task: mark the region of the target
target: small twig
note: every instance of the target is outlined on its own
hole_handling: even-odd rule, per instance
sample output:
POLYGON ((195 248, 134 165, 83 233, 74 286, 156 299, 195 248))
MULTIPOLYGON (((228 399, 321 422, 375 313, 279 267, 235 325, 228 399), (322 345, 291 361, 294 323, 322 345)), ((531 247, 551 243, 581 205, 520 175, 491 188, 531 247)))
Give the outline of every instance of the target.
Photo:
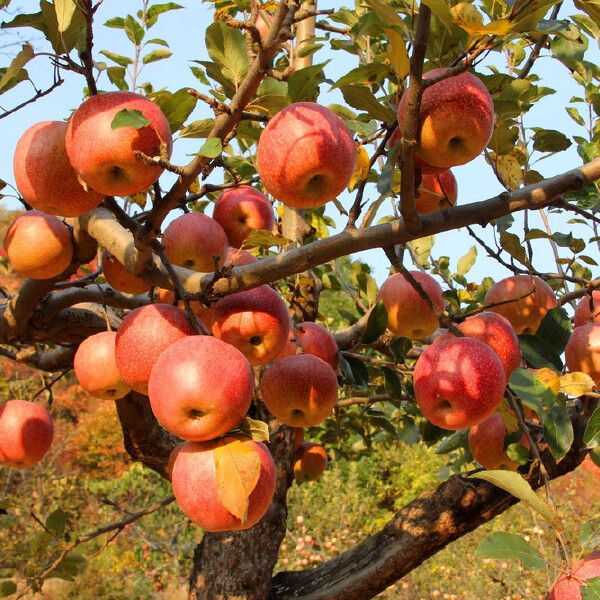
POLYGON ((134 156, 149 166, 160 167, 170 172, 180 175, 184 174, 185 171, 185 167, 174 165, 167 159, 160 156, 153 156, 151 157, 138 150, 133 151, 134 156))
POLYGON ((24 107, 51 93, 55 89, 62 84, 64 80, 59 77, 50 87, 43 91, 38 91, 33 97, 10 109, 5 111, 0 115, 0 120, 18 111, 24 107))

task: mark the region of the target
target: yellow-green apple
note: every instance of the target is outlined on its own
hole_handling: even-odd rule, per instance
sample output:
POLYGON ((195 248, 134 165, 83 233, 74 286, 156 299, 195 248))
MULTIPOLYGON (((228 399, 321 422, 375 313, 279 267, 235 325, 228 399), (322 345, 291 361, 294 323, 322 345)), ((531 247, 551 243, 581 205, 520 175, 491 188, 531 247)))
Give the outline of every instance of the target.
POLYGON ((46 214, 37 210, 30 210, 19 216, 11 225, 7 231, 4 240, 4 247, 12 267, 16 273, 24 277, 35 279, 49 279, 59 275, 70 265, 73 255, 73 246, 70 232, 66 225, 55 216, 46 214))
POLYGON ((213 272, 215 268, 215 259, 218 259, 218 266, 222 267, 226 261, 229 245, 225 232, 219 223, 212 218, 202 213, 190 212, 179 217, 170 223, 165 230, 162 241, 168 258, 173 264, 200 272, 213 272))
POLYGON ((517 334, 526 333, 532 334, 536 332, 543 318, 550 309, 556 307, 557 302, 555 294, 551 287, 544 281, 538 277, 523 274, 511 276, 497 282, 488 290, 485 299, 485 306, 487 310, 501 314, 510 321, 517 334))
POLYGON ((267 285, 222 297, 214 306, 215 314, 212 330, 214 336, 234 346, 243 353, 253 366, 266 364, 272 360, 281 352, 287 341, 290 328, 290 322, 287 307, 281 296, 267 285))
POLYGON ((234 188, 227 189, 218 197, 213 210, 213 218, 221 225, 227 236, 230 245, 239 249, 253 230, 272 230, 275 222, 274 212, 271 203, 267 197, 258 190, 247 185, 241 185, 234 188))
POLYGON ((320 478, 327 468, 328 460, 328 456, 323 446, 310 442, 302 442, 294 454, 294 476, 297 482, 302 483, 316 480, 320 478))
POLYGON ((600 291, 594 290, 591 295, 591 297, 586 296, 581 299, 576 306, 574 313, 574 326, 578 327, 587 323, 600 321, 600 291))
POLYGON ((599 387, 600 383, 600 323, 595 322, 579 326, 574 329, 565 347, 565 364, 570 372, 582 372, 588 374, 599 387))
POLYGON ((178 504, 187 517, 206 531, 214 532, 247 529, 256 524, 265 514, 272 500, 276 483, 276 466, 270 453, 265 444, 247 441, 260 458, 260 472, 255 486, 248 498, 246 521, 233 514, 223 505, 222 496, 228 492, 226 480, 221 490, 217 484, 217 473, 215 451, 225 444, 233 443, 238 440, 229 436, 221 440, 213 440, 205 442, 187 442, 176 448, 171 477, 174 494, 178 504))
POLYGON ((116 334, 115 349, 115 356, 117 367, 126 383, 134 390, 143 394, 147 394, 148 388, 148 381, 153 367, 160 354, 172 343, 183 337, 192 335, 196 333, 185 312, 176 307, 166 304, 151 304, 133 310, 125 316, 116 334))
POLYGON ((111 254, 104 250, 101 257, 102 272, 108 284, 113 288, 124 293, 135 294, 144 294, 149 292, 150 288, 150 284, 132 273, 111 254))
MULTIPOLYGON (((521 365, 521 354, 519 340, 515 331, 508 319, 497 313, 485 311, 477 315, 468 318, 457 326, 458 330, 468 337, 477 339, 487 344, 494 350, 501 360, 508 380, 513 371, 521 365)), ((455 336, 447 330, 442 330, 433 343, 437 343, 455 336)))
MULTIPOLYGON (((379 290, 378 299, 382 301, 388 312, 388 328, 397 335, 407 337, 411 339, 420 339, 428 336, 434 332, 438 327, 439 322, 431 306, 401 273, 396 273, 389 276, 384 282, 379 290)), ((413 277, 432 301, 442 312, 445 308, 445 302, 440 284, 430 275, 420 271, 410 271, 413 277)))
POLYGON ((87 393, 98 399, 114 400, 124 397, 132 388, 125 382, 116 365, 115 356, 115 347, 116 331, 105 331, 89 336, 79 346, 75 354, 73 363, 75 374, 80 384, 87 393))
POLYGON ((69 217, 81 216, 94 208, 101 202, 104 196, 93 190, 87 191, 81 184, 68 158, 65 147, 65 137, 67 129, 67 123, 60 121, 42 121, 28 128, 17 143, 13 160, 13 169, 17 188, 27 203, 32 207, 48 214, 69 217))
POLYGON ((548 596, 548 600, 581 600, 583 597, 583 591, 587 586, 586 581, 600 577, 600 550, 596 550, 579 561, 574 568, 559 577, 552 588, 548 596))
POLYGON ((438 427, 449 430, 459 430, 474 426, 492 414, 502 402, 507 380, 501 360, 495 352, 486 344, 473 338, 462 337, 445 340, 429 346, 421 355, 417 361, 414 371, 413 381, 416 400, 425 418, 438 427))
POLYGON ((246 265, 258 263, 258 258, 246 250, 241 248, 229 247, 226 262, 226 266, 232 265, 233 267, 246 265))
POLYGON ((263 374, 260 385, 261 396, 269 411, 281 422, 292 427, 308 427, 318 425, 328 417, 336 404, 338 393, 338 385, 336 373, 329 364, 312 354, 296 354, 273 363, 263 374))
POLYGON ((356 160, 356 149, 352 134, 341 118, 326 107, 310 102, 298 102, 287 106, 271 119, 260 136, 257 151, 257 168, 262 184, 269 193, 284 204, 297 208, 307 208, 320 206, 335 198, 346 188, 353 174, 356 160))
POLYGON ((172 434, 189 441, 206 441, 223 435, 239 424, 250 407, 254 386, 252 369, 243 354, 229 344, 208 335, 194 335, 177 340, 164 350, 152 368, 148 384, 148 394, 153 412, 160 424, 172 434))
MULTIPOLYGON (((209 331, 211 330, 214 319, 214 308, 208 306, 204 306, 201 302, 192 300, 190 303, 191 308, 194 313, 209 331)), ((175 292, 172 290, 161 288, 157 288, 157 303, 175 304, 175 292)), ((179 308, 184 309, 184 303, 180 299, 176 304, 179 308)))
MULTIPOLYGON (((448 77, 428 87, 423 91, 420 108, 420 116, 421 126, 415 153, 421 161, 435 167, 447 169, 470 162, 485 149, 493 131, 494 121, 494 110, 492 98, 482 81, 470 72, 464 72, 459 75, 448 77)), ((399 135, 403 136, 407 97, 405 92, 398 106, 399 135)), ((445 69, 440 68, 425 73, 423 77, 426 80, 444 73, 445 69)))
POLYGON ((424 173, 415 198, 416 209, 419 214, 426 214, 456 205, 458 190, 456 180, 451 170, 447 170, 439 174, 432 174, 424 173))
POLYGON ((108 92, 90 97, 71 116, 66 135, 66 151, 72 166, 79 177, 87 186, 104 195, 117 196, 128 196, 144 190, 156 181, 163 171, 163 167, 147 164, 133 153, 138 151, 150 157, 165 155, 170 158, 173 142, 169 123, 157 105, 148 98, 130 91, 108 92), (121 111, 139 111, 150 124, 138 128, 131 126, 112 128, 114 117, 121 111))
POLYGON ((23 400, 9 400, 0 404, 0 452, 0 463, 16 468, 28 468, 41 461, 50 448, 52 443, 54 430, 52 418, 43 406, 35 403, 23 400))
POLYGON ((334 337, 325 327, 313 322, 306 321, 298 324, 290 331, 288 341, 282 352, 278 355, 277 360, 289 356, 295 355, 298 351, 303 353, 315 355, 325 361, 335 370, 337 370, 339 361, 337 344, 334 337))

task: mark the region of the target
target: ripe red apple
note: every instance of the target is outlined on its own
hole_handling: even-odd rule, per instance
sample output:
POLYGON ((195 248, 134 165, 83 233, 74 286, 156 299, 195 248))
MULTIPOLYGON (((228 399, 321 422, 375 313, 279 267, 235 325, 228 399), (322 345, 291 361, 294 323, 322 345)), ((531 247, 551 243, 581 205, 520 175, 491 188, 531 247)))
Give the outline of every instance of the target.
POLYGON ((594 290, 591 295, 591 297, 585 296, 579 301, 575 309, 574 316, 574 326, 578 327, 587 323, 600 321, 600 291, 594 290))
POLYGON ((176 307, 166 304, 151 304, 133 310, 125 316, 116 334, 115 351, 115 356, 117 367, 126 383, 139 393, 148 394, 148 382, 153 366, 160 355, 168 346, 182 337, 193 335, 197 332, 189 321, 185 312, 176 307))
POLYGON ((170 223, 165 230, 162 241, 168 258, 173 264, 200 272, 213 272, 215 268, 215 257, 218 257, 218 267, 224 266, 227 257, 229 245, 226 234, 218 222, 203 213, 191 212, 179 217, 170 223))
POLYGON ((144 294, 149 292, 151 286, 147 282, 133 274, 112 255, 105 250, 103 250, 101 257, 102 272, 108 284, 113 288, 124 293, 135 294, 144 294))
POLYGON ((163 171, 162 167, 146 164, 134 155, 134 151, 139 151, 150 157, 161 155, 161 145, 165 146, 167 157, 171 155, 173 142, 169 123, 157 105, 147 98, 131 91, 108 92, 90 97, 73 114, 69 122, 66 137, 66 152, 75 171, 87 186, 104 195, 117 196, 128 196, 146 189, 157 180, 163 171), (151 124, 140 128, 129 126, 112 129, 114 117, 123 110, 140 112, 151 124))
POLYGON ((294 455, 294 476, 297 482, 302 483, 316 480, 320 478, 327 468, 328 460, 328 456, 323 446, 315 443, 307 442, 302 442, 294 455))
POLYGON ((337 343, 332 335, 325 327, 313 322, 306 321, 298 324, 290 332, 287 344, 281 353, 278 355, 277 360, 294 355, 299 351, 307 354, 311 354, 320 358, 326 362, 336 371, 338 367, 339 360, 337 343))
POLYGON ((595 322, 579 326, 574 329, 565 347, 565 364, 570 372, 582 372, 588 374, 594 381, 596 385, 600 385, 600 323, 595 322))
MULTIPOLYGON (((187 517, 206 531, 212 532, 247 529, 256 524, 265 515, 273 496, 276 483, 276 467, 268 448, 262 443, 250 442, 260 457, 261 465, 260 475, 255 487, 250 495, 246 522, 242 521, 223 506, 216 483, 216 472, 214 451, 221 441, 216 440, 205 442, 187 442, 175 449, 176 454, 173 462, 172 475, 173 490, 178 504, 187 517)), ((227 437, 226 441, 236 439, 227 437)))
POLYGON ((584 583, 589 579, 600 577, 600 550, 596 550, 580 560, 570 572, 562 575, 558 578, 548 596, 548 600, 582 600, 582 589, 588 586, 584 583))
POLYGON ((221 299, 214 305, 215 315, 212 331, 214 336, 234 346, 243 353, 253 366, 266 364, 275 358, 286 344, 290 328, 290 322, 287 307, 281 296, 267 285, 263 285, 256 288, 232 294, 221 299))
MULTIPOLYGON (((207 329, 207 331, 211 331, 212 325, 214 321, 214 308, 208 306, 204 306, 200 301, 190 301, 190 307, 194 313, 207 329)), ((157 288, 157 303, 171 304, 174 305, 175 301, 175 292, 172 290, 161 288, 157 288)), ((177 307, 184 310, 184 303, 180 299, 177 303, 177 307)))
MULTIPOLYGON (((492 99, 486 87, 476 76, 469 72, 464 72, 456 76, 446 78, 427 88, 423 91, 420 108, 421 129, 415 153, 421 160, 429 165, 446 169, 470 162, 485 149, 493 131, 494 121, 494 109, 492 99)), ((399 136, 403 134, 407 95, 404 94, 398 106, 399 136)), ((429 79, 446 71, 440 68, 425 73, 423 79, 429 79)))
POLYGON ((538 277, 523 274, 509 277, 495 283, 488 291, 485 298, 485 306, 487 310, 501 314, 511 322, 517 334, 526 333, 535 333, 547 311, 557 306, 557 301, 553 290, 547 283, 538 277))
POLYGON ((298 102, 287 106, 270 120, 260 137, 257 150, 257 169, 263 185, 268 192, 284 204, 298 208, 307 208, 320 206, 335 198, 345 189, 353 174, 356 160, 356 149, 352 134, 341 118, 327 108, 311 102, 298 102))
POLYGON ((263 374, 260 385, 261 396, 269 411, 281 422, 292 427, 308 427, 318 425, 330 415, 337 401, 338 389, 337 377, 331 366, 319 358, 310 354, 296 354, 273 363, 263 374))
POLYGON ((222 227, 226 234, 230 245, 236 248, 240 248, 250 233, 254 230, 264 229, 272 231, 275 221, 275 215, 270 201, 264 194, 248 185, 241 185, 237 187, 225 190, 216 201, 213 212, 213 217, 222 227))
POLYGON ((430 346, 419 357, 414 370, 413 382, 416 400, 425 418, 435 425, 444 429, 453 430, 464 429, 478 424, 494 412, 502 401, 506 385, 506 377, 502 363, 497 354, 486 344, 470 337, 464 337, 445 340, 430 346))
POLYGON ((85 339, 79 346, 75 354, 73 363, 75 374, 80 384, 88 394, 98 399, 115 400, 123 397, 132 389, 123 379, 117 367, 115 359, 115 347, 116 331, 105 331, 93 335, 85 339))
POLYGON ((52 444, 54 430, 52 418, 43 406, 24 400, 9 400, 0 404, 0 452, 0 463, 16 468, 28 468, 42 460, 52 444))
POLYGON ((164 350, 155 363, 148 382, 148 394, 153 412, 160 424, 169 432, 183 439, 191 441, 206 441, 223 435, 239 424, 249 409, 254 389, 253 371, 243 354, 232 346, 213 337, 204 335, 195 335, 179 339, 164 350))
POLYGON ((457 182, 451 170, 446 170, 439 174, 433 174, 423 173, 422 180, 415 199, 416 209, 419 214, 426 214, 456 205, 458 191, 457 182))
POLYGON ((229 247, 229 248, 225 265, 240 266, 258 263, 258 258, 246 250, 239 248, 229 247))
MULTIPOLYGON (((439 322, 430 305, 426 302, 401 273, 396 273, 389 276, 384 282, 379 290, 378 299, 382 301, 388 311, 388 322, 387 326, 394 334, 412 339, 420 339, 432 334, 438 328, 439 322)), ((412 275, 421 286, 425 292, 442 311, 446 308, 440 284, 429 274, 419 271, 410 271, 412 275)))
POLYGON ((59 275, 68 267, 71 262, 73 254, 73 247, 70 231, 63 222, 55 216, 45 214, 37 210, 32 210, 24 213, 15 220, 7 231, 4 240, 4 247, 12 267, 16 273, 24 277, 35 279, 50 279, 59 275))
POLYGON ((13 161, 13 168, 17 188, 27 203, 34 208, 48 214, 66 217, 76 217, 84 214, 96 207, 102 200, 104 196, 94 190, 86 191, 79 181, 66 153, 65 142, 67 123, 60 121, 42 121, 27 129, 17 143, 13 161))

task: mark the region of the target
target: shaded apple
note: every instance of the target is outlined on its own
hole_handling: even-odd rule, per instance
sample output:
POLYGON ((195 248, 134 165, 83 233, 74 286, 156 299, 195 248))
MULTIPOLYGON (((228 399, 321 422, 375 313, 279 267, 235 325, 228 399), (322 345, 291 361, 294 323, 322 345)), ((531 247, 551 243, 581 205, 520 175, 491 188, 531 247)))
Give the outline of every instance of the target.
POLYGON ((565 363, 569 372, 583 372, 590 376, 599 387, 600 383, 600 323, 596 322, 579 326, 574 329, 565 347, 565 363))
POLYGON ((294 476, 297 482, 301 483, 318 480, 326 470, 328 462, 328 456, 323 446, 310 442, 302 442, 296 450, 294 454, 294 476))
POLYGON ((229 247, 226 262, 226 266, 232 265, 233 267, 246 265, 258 263, 258 258, 246 250, 241 248, 229 247))
POLYGON ((439 174, 432 174, 424 173, 415 198, 416 211, 420 214, 426 214, 456 205, 457 200, 458 190, 457 182, 451 170, 446 170, 439 174))
POLYGON ((577 327, 589 323, 590 321, 595 322, 600 321, 600 291, 593 290, 590 298, 588 295, 580 299, 576 306, 574 314, 574 326, 577 327))
POLYGON ((290 332, 288 341, 282 352, 276 358, 276 360, 290 356, 300 352, 317 356, 326 362, 335 370, 337 370, 339 361, 337 344, 332 334, 324 327, 316 323, 310 321, 306 321, 297 324, 290 332))
POLYGON ((138 277, 131 272, 111 254, 104 250, 101 257, 102 272, 108 284, 115 289, 124 293, 135 294, 143 294, 148 293, 150 289, 150 285, 140 277, 138 277))

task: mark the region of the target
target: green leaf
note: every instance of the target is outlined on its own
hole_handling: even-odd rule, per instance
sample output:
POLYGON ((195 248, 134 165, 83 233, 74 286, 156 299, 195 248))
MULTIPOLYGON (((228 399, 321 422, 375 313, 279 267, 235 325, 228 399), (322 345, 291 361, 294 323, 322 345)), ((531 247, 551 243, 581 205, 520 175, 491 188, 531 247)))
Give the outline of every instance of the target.
POLYGON ((368 385, 369 375, 367 368, 362 360, 349 356, 340 355, 340 367, 345 378, 351 386, 360 389, 366 389, 368 385))
POLYGON ((392 353, 396 362, 403 364, 405 363, 405 360, 408 353, 412 348, 412 342, 409 338, 403 337, 398 337, 389 345, 389 349, 392 353))
POLYGON ((134 45, 139 46, 143 40, 145 33, 143 28, 138 22, 132 15, 127 15, 124 21, 124 29, 126 34, 128 38, 134 45))
POLYGON ((467 448, 468 444, 468 430, 462 430, 453 433, 442 440, 436 450, 436 454, 448 454, 460 448, 467 448))
POLYGON ((550 407, 554 405, 557 395, 549 386, 544 384, 533 372, 520 368, 514 371, 510 378, 509 385, 511 389, 520 399, 524 405, 532 409, 541 416, 543 415, 542 406, 550 407))
POLYGON ((540 152, 547 152, 554 153, 566 150, 572 145, 572 142, 562 133, 558 131, 549 129, 533 128, 535 132, 532 137, 533 143, 533 149, 540 152))
POLYGON ((288 96, 291 102, 310 101, 316 101, 319 93, 319 86, 325 79, 324 68, 329 61, 309 66, 294 72, 288 79, 288 96))
POLYGON ((124 67, 117 66, 113 66, 106 69, 107 75, 112 84, 121 90, 126 91, 128 90, 128 86, 125 80, 126 71, 124 67))
POLYGON ((588 448, 597 448, 600 444, 600 408, 597 408, 592 415, 589 420, 584 434, 584 442, 588 448))
POLYGON ((188 118, 194 109, 197 103, 197 99, 188 92, 187 88, 183 88, 174 93, 162 92, 153 95, 152 98, 159 107, 167 119, 169 123, 172 132, 177 131, 188 118))
POLYGON ((369 63, 360 66, 352 70, 344 75, 334 83, 331 89, 335 89, 345 85, 354 84, 368 85, 379 82, 390 75, 390 68, 380 63, 369 63))
POLYGON ((465 275, 472 267, 475 263, 477 256, 477 248, 473 245, 470 250, 464 256, 459 259, 457 266, 457 273, 460 275, 465 275))
POLYGON ((59 578, 68 581, 74 581, 76 576, 84 572, 87 566, 87 559, 84 555, 72 552, 72 553, 67 554, 58 567, 48 576, 51 578, 59 578))
POLYGON ((127 67, 128 65, 133 63, 132 59, 103 49, 100 53, 119 65, 123 67, 127 67))
POLYGON ((169 3, 157 4, 150 6, 146 13, 148 18, 154 18, 163 13, 174 10, 183 9, 183 6, 173 2, 167 2, 169 3))
POLYGON ((163 49, 156 49, 145 55, 142 60, 143 64, 147 64, 155 62, 169 58, 172 54, 171 50, 163 49))
POLYGON ((560 356, 552 346, 543 339, 535 335, 527 334, 520 334, 518 337, 520 343, 522 354, 528 363, 535 368, 547 367, 558 372, 562 371, 563 365, 560 356))
POLYGON ((600 600, 600 577, 593 577, 595 578, 586 579, 585 583, 585 587, 580 587, 581 596, 582 600, 600 600))
POLYGON ((447 3, 443 0, 427 0, 423 3, 430 8, 433 14, 435 14, 449 31, 453 30, 454 25, 450 8, 447 3))
POLYGON ((209 158, 215 158, 219 156, 222 152, 222 141, 218 138, 210 138, 204 143, 198 152, 198 154, 205 156, 209 158))
POLYGON ((115 129, 123 127, 132 127, 136 129, 139 129, 150 125, 150 121, 138 110, 129 110, 123 109, 116 113, 111 124, 111 129, 115 129))
POLYGON ((384 375, 385 389, 387 394, 392 398, 398 400, 402 399, 403 392, 400 378, 395 370, 384 366, 382 369, 384 375))
POLYGON ((24 65, 28 63, 35 56, 33 48, 30 43, 22 44, 22 49, 12 61, 10 65, 0 80, 0 91, 16 76, 20 73, 24 65))
POLYGON ((339 87, 345 100, 353 108, 367 112, 370 118, 392 124, 396 118, 395 112, 376 98, 369 88, 361 85, 347 85, 339 87))
POLYGON ((477 548, 474 553, 474 556, 505 560, 519 559, 527 570, 532 570, 543 569, 546 565, 546 561, 539 551, 532 546, 521 536, 517 534, 499 532, 495 532, 486 538, 477 548))
POLYGON ((265 248, 286 246, 290 244, 291 240, 279 235, 274 235, 271 231, 263 229, 253 230, 250 234, 244 241, 244 245, 255 247, 261 247, 265 248))
POLYGON ((544 437, 552 454, 556 460, 563 458, 571 447, 574 437, 573 427, 567 411, 566 407, 556 403, 550 410, 545 420, 544 427, 544 437))
POLYGON ((147 40, 146 44, 155 44, 163 46, 168 48, 169 46, 168 42, 162 39, 158 38, 152 38, 154 39, 147 40))
POLYGON ((120 17, 115 17, 108 19, 104 24, 104 26, 111 28, 122 29, 124 29, 125 25, 125 21, 124 18, 120 17))
POLYGON ((214 125, 215 120, 209 118, 195 121, 186 126, 179 134, 179 138, 206 138, 210 133, 214 125))
POLYGON ((585 122, 583 118, 575 107, 566 107, 567 112, 576 123, 582 126, 585 126, 585 122))
POLYGON ((0 597, 8 597, 16 593, 17 587, 15 582, 8 580, 0 582, 0 597))
POLYGON ((583 550, 593 550, 600 545, 600 519, 590 519, 584 523, 580 531, 579 542, 583 550))
POLYGON ((508 252, 511 256, 522 264, 528 267, 529 261, 524 247, 518 236, 507 231, 504 230, 500 232, 500 244, 504 250, 508 252))
POLYGON ((572 327, 571 321, 566 310, 562 307, 555 307, 547 312, 540 324, 536 332, 536 336, 542 339, 554 348, 557 354, 562 354, 569 339, 571 333, 572 327))
POLYGON ((360 339, 361 343, 368 344, 374 343, 386 330, 388 318, 387 310, 382 301, 377 301, 369 315, 366 327, 360 339))
POLYGON ((269 427, 267 423, 261 420, 253 419, 249 417, 244 417, 244 418, 239 425, 240 430, 251 437, 255 442, 259 443, 263 442, 268 443, 270 438, 269 435, 269 427))
POLYGON ((60 508, 58 508, 50 514, 47 518, 45 524, 48 530, 54 534, 58 538, 62 538, 64 533, 67 521, 67 514, 60 508))
POLYGON ((246 40, 244 34, 239 30, 229 28, 222 20, 212 24, 207 28, 205 40, 207 50, 209 55, 220 70, 223 76, 233 84, 236 89, 246 75, 248 64, 246 44, 246 40))

